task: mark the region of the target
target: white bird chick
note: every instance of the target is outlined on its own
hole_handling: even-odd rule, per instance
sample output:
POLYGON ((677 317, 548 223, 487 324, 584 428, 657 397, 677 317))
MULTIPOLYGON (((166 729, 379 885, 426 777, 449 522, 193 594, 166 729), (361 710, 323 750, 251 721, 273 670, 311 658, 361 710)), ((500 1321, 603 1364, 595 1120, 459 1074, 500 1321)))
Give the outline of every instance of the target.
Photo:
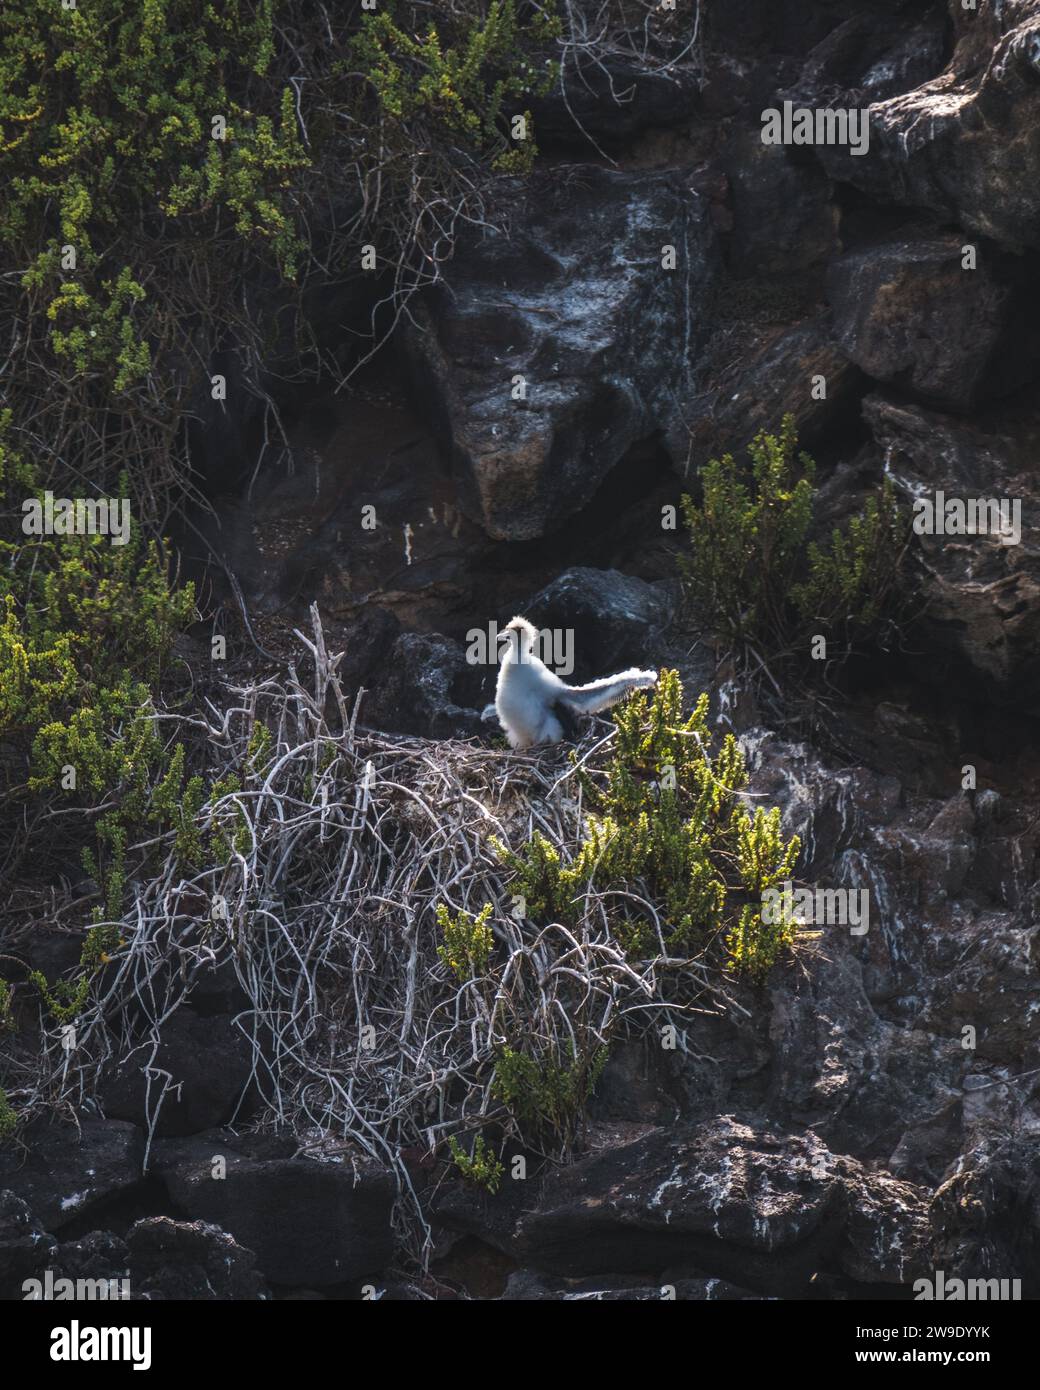
POLYGON ((657 679, 657 672, 635 668, 576 687, 568 685, 542 662, 535 652, 538 630, 526 619, 515 616, 501 634, 508 644, 500 665, 495 703, 484 710, 485 719, 495 713, 512 748, 517 749, 561 741, 573 727, 572 715, 597 713, 614 705, 632 690, 653 688, 657 679))

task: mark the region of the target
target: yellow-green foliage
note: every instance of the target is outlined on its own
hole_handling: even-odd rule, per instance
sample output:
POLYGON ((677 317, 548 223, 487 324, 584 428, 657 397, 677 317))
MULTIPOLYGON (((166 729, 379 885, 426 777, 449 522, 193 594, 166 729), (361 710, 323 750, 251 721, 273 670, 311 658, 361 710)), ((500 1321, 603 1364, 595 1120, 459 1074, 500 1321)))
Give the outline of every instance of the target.
POLYGON ((19 547, 0 542, 11 563, 0 575, 0 595, 4 604, 0 632, 0 735, 27 751, 27 788, 62 793, 63 768, 76 768, 76 794, 98 793, 125 780, 133 780, 158 760, 160 746, 151 716, 150 699, 176 633, 187 624, 195 609, 191 587, 175 592, 169 584, 165 554, 156 543, 114 547, 102 536, 71 536, 19 547))
POLYGON ((149 237, 161 237, 172 220, 200 239, 229 231, 241 239, 268 243, 288 274, 294 270, 300 249, 285 188, 306 163, 289 88, 279 93, 261 81, 273 55, 273 0, 224 0, 218 5, 196 0, 90 0, 67 10, 56 0, 6 0, 0 10, 0 175, 7 191, 0 219, 0 241, 9 264, 26 266, 23 283, 50 320, 51 347, 68 371, 102 373, 120 391, 150 370, 152 313, 145 304, 154 268, 145 258, 128 265, 120 256, 132 230, 141 256, 149 237), (226 139, 212 139, 214 116, 227 120, 226 139), (75 268, 62 265, 64 247, 75 249, 75 268), (31 253, 11 259, 15 246, 31 253))
POLYGON ((44 537, 18 545, 0 540, 0 553, 6 562, 0 573, 0 733, 33 741, 33 784, 57 783, 60 766, 70 762, 98 789, 119 772, 121 754, 106 739, 105 730, 130 722, 159 676, 175 635, 189 622, 195 610, 191 585, 176 591, 169 586, 167 553, 155 542, 145 544, 137 534, 127 546, 113 546, 105 536, 44 537))
POLYGON ((8 1031, 14 1027, 12 1012, 12 993, 10 985, 5 979, 0 978, 0 1032, 8 1031))
POLYGON ((703 499, 698 508, 687 495, 681 499, 691 550, 680 561, 694 610, 727 636, 737 638, 782 627, 782 615, 789 585, 802 560, 805 540, 812 518, 814 463, 806 453, 799 454, 801 477, 795 467, 796 432, 793 417, 786 416, 779 435, 759 434, 750 446, 751 477, 741 471, 730 454, 710 461, 701 472, 703 499))
MULTIPOLYGON (((207 852, 196 818, 208 798, 238 788, 233 778, 208 792, 203 777, 187 774, 185 746, 163 747, 153 703, 160 679, 169 667, 172 642, 195 614, 192 586, 177 589, 170 582, 168 552, 159 542, 146 543, 134 525, 127 545, 115 545, 104 535, 21 536, 18 541, 0 541, 0 738, 5 742, 7 785, 0 788, 0 806, 33 797, 62 802, 64 813, 58 824, 99 886, 101 901, 92 911, 96 923, 121 917, 128 873, 127 848, 133 841, 173 829, 176 855, 188 867, 200 866, 207 852), (77 808, 94 813, 80 818, 69 813, 77 808)), ((0 504, 20 487, 33 497, 36 481, 6 441, 0 427, 0 504)), ((56 987, 54 1003, 67 1010, 73 1002, 56 987)), ((212 845, 224 847, 223 826, 213 826, 212 845)))
POLYGON ((0 410, 0 501, 16 497, 20 500, 32 493, 36 483, 36 472, 30 460, 26 459, 11 443, 12 410, 8 407, 0 410))
POLYGON ((13 330, 6 382, 15 431, 39 453, 47 481, 85 477, 103 488, 126 466, 140 512, 156 523, 189 484, 185 410, 195 410, 216 352, 235 346, 253 365, 271 347, 305 372, 316 368, 315 344, 306 323, 308 274, 342 279, 360 274, 363 248, 377 246, 381 265, 395 268, 394 294, 402 297, 429 278, 431 265, 451 255, 456 231, 483 213, 486 187, 496 173, 527 170, 536 152, 531 130, 518 139, 511 122, 556 76, 550 53, 559 25, 548 4, 520 20, 516 0, 454 0, 446 6, 382 0, 375 6, 316 6, 301 0, 90 0, 66 8, 60 0, 5 0, 0 9, 0 206, 0 311, 13 330))
POLYGON ((63 1024, 73 1021, 85 1006, 93 980, 101 969, 109 961, 111 953, 120 945, 119 930, 115 925, 94 925, 88 931, 81 951, 80 972, 73 980, 59 980, 52 987, 41 971, 32 971, 28 979, 38 989, 55 1021, 63 1024))
POLYGON ((11 1106, 4 1090, 0 1087, 0 1142, 4 1141, 15 1132, 18 1122, 17 1114, 11 1106))
POLYGON ((423 31, 409 28, 399 12, 413 8, 390 0, 362 17, 360 30, 352 43, 351 61, 368 80, 384 117, 408 126, 408 139, 413 141, 417 127, 426 127, 431 143, 461 143, 487 156, 496 170, 508 173, 528 173, 537 154, 529 111, 515 105, 526 96, 544 94, 555 81, 557 66, 537 53, 562 27, 549 8, 520 25, 515 0, 491 0, 484 14, 474 13, 466 25, 452 24, 448 16, 433 15, 423 31), (527 137, 514 140, 511 123, 515 116, 524 116, 527 137))
POLYGON ((453 916, 443 903, 436 906, 436 918, 444 939, 436 950, 440 959, 462 982, 485 975, 494 942, 492 930, 488 924, 493 904, 487 903, 475 918, 463 911, 453 916))
POLYGON ((815 464, 805 452, 796 455, 797 438, 793 416, 784 417, 779 435, 761 432, 749 447, 750 471, 740 469, 730 454, 710 461, 701 472, 702 500, 698 506, 688 495, 681 499, 691 550, 679 558, 690 606, 698 621, 735 645, 754 644, 771 654, 809 654, 810 638, 818 633, 861 642, 874 635, 890 611, 906 532, 889 480, 844 531, 835 530, 828 548, 805 542, 813 521, 815 464))
MULTIPOLYGON (((271 731, 264 722, 258 721, 253 726, 247 746, 247 762, 250 770, 258 773, 263 770, 269 758, 272 741, 271 731)), ((335 753, 334 746, 323 751, 322 759, 323 767, 327 767, 335 753)))
POLYGON ((573 1141, 583 1114, 585 1102, 592 1093, 607 1059, 607 1048, 599 1047, 588 1052, 576 1051, 567 1059, 553 1056, 536 1056, 504 1046, 496 1058, 492 1095, 507 1107, 524 1135, 534 1143, 553 1138, 567 1148, 573 1141))
POLYGON ((732 967, 758 981, 763 980, 773 965, 793 944, 798 928, 795 919, 785 911, 774 914, 775 920, 767 921, 762 911, 763 893, 790 878, 800 847, 799 837, 794 837, 785 845, 781 830, 781 813, 779 807, 766 811, 759 806, 752 817, 744 813, 737 825, 735 859, 741 890, 752 899, 741 907, 738 920, 727 930, 726 945, 732 967))
POLYGON ((486 1144, 483 1135, 477 1135, 471 1155, 465 1152, 455 1137, 450 1137, 448 1141, 452 1158, 458 1170, 467 1181, 484 1188, 493 1195, 498 1191, 505 1167, 498 1159, 490 1146, 486 1144))
POLYGON ((762 892, 789 877, 800 847, 798 838, 783 839, 779 810, 750 812, 737 795, 747 783, 744 757, 733 735, 725 735, 713 756, 707 720, 708 698, 702 694, 689 717, 682 718, 683 690, 676 671, 662 671, 652 698, 640 692, 615 712, 616 738, 602 789, 586 780, 586 792, 598 809, 587 818, 585 837, 569 860, 538 831, 518 853, 502 852, 518 874, 512 890, 523 897, 529 917, 574 924, 582 913, 585 891, 633 887, 654 904, 663 923, 660 938, 650 917, 617 907, 611 925, 633 956, 692 952, 722 936, 729 948, 729 965, 760 978, 792 938, 793 924, 780 937, 760 929, 762 892))
POLYGON ((204 862, 204 848, 196 818, 207 798, 205 782, 201 776, 195 775, 184 781, 185 748, 179 744, 175 747, 166 774, 153 791, 149 816, 159 825, 168 824, 176 828, 175 846, 178 858, 184 864, 197 867, 204 862))
MULTIPOLYGON (((0 736, 27 752, 27 788, 62 792, 62 768, 75 767, 78 792, 99 792, 155 762, 160 750, 148 709, 151 688, 159 681, 175 636, 191 621, 195 611, 192 585, 176 590, 169 581, 169 555, 159 542, 145 542, 138 527, 132 524, 128 544, 115 546, 106 535, 20 536, 0 543, 0 736)), ((9 413, 0 419, 0 506, 36 496, 34 474, 6 438, 9 413)))
POLYGON ((835 528, 827 550, 811 542, 808 548, 808 576, 793 588, 792 599, 803 620, 822 627, 825 632, 846 624, 860 631, 870 632, 881 623, 890 609, 900 553, 905 545, 906 525, 898 507, 891 479, 885 478, 879 496, 869 498, 862 513, 851 518, 845 531, 835 528))

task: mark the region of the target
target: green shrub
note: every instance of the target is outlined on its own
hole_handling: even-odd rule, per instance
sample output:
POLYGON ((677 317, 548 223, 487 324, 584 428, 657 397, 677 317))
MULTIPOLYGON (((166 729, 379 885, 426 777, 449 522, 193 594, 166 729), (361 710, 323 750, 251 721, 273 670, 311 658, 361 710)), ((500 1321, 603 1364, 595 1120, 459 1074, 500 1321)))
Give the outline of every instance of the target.
POLYGON ((435 909, 437 921, 445 942, 436 949, 440 959, 462 982, 485 975, 495 939, 488 922, 492 912, 492 904, 487 903, 476 918, 464 912, 452 916, 444 904, 438 904, 435 909))
MULTIPOLYGON (((76 854, 99 887, 101 901, 92 911, 95 924, 121 918, 128 875, 145 866, 126 862, 129 844, 173 830, 176 856, 187 867, 201 867, 208 853, 221 854, 242 843, 241 810, 234 809, 235 827, 229 831, 223 814, 212 822, 208 841, 198 818, 205 803, 239 787, 233 776, 209 788, 203 775, 187 773, 188 749, 182 744, 164 747, 154 705, 161 681, 171 668, 173 641, 195 616, 193 586, 174 587, 166 546, 145 540, 134 524, 127 545, 113 545, 106 535, 33 536, 0 542, 0 739, 4 748, 5 785, 0 788, 0 810, 10 813, 21 802, 60 804, 63 812, 51 831, 55 853, 76 854)), ((0 504, 18 487, 34 496, 35 476, 11 448, 0 421, 0 504)), ((49 991, 56 1009, 77 1012, 84 996, 78 983, 74 999, 64 984, 49 991)), ((262 756, 271 736, 266 729, 250 745, 250 758, 262 756)))
POLYGON ((64 765, 77 768, 77 783, 99 790, 117 780, 129 762, 140 759, 150 741, 140 715, 167 662, 174 637, 194 616, 194 596, 190 585, 178 591, 170 587, 167 555, 158 543, 133 542, 125 547, 112 547, 103 536, 72 536, 19 546, 0 541, 0 552, 9 562, 0 573, 0 735, 26 750, 29 788, 60 790, 64 765))
POLYGON ((543 95, 557 78, 557 64, 547 60, 537 63, 538 50, 561 31, 560 20, 548 9, 521 25, 514 0, 492 0, 482 15, 476 6, 467 23, 454 24, 446 15, 419 33, 402 14, 413 7, 392 2, 363 15, 359 32, 351 44, 351 61, 365 77, 377 99, 380 114, 388 124, 402 130, 406 141, 413 144, 417 125, 425 131, 430 145, 446 148, 460 144, 487 157, 494 171, 513 174, 529 173, 537 153, 530 112, 508 105, 531 94, 543 95), (511 121, 521 115, 527 127, 527 138, 512 139, 511 121))
POLYGON ((12 991, 9 982, 0 977, 0 1032, 8 1031, 14 1028, 12 1010, 12 991))
POLYGON ((5 1091, 0 1087, 0 1142, 4 1141, 13 1135, 17 1128, 18 1122, 18 1115, 11 1106, 5 1091))
POLYGON ((803 622, 834 632, 844 625, 858 635, 877 632, 893 606, 899 556, 905 545, 906 528, 900 515, 891 481, 886 477, 879 495, 868 499, 862 513, 851 519, 845 531, 834 529, 828 550, 812 543, 808 544, 808 576, 792 588, 792 599, 803 622))
POLYGON ((682 497, 682 510, 689 535, 690 551, 679 558, 688 602, 698 621, 739 651, 751 648, 766 656, 809 658, 812 637, 839 638, 849 647, 875 639, 895 612, 898 572, 908 533, 889 479, 845 530, 835 530, 827 548, 806 541, 813 521, 815 464, 805 452, 798 453, 794 417, 785 416, 779 435, 760 433, 749 447, 750 473, 740 469, 730 454, 710 461, 701 472, 702 500, 698 506, 689 496, 682 497))
POLYGON ((593 1091, 607 1059, 607 1049, 601 1046, 587 1051, 576 1048, 568 1059, 551 1055, 537 1056, 505 1046, 496 1057, 492 1095, 507 1107, 524 1136, 532 1142, 556 1141, 565 1148, 572 1144, 581 1123, 585 1103, 593 1091))
MULTIPOLYGON (((195 616, 193 586, 172 587, 168 552, 160 542, 145 542, 139 526, 131 524, 128 543, 118 546, 102 534, 25 536, 0 542, 0 737, 25 756, 28 790, 102 792, 142 763, 155 762, 159 748, 147 707, 153 690, 168 664, 173 641, 195 616), (64 767, 76 768, 76 788, 62 787, 64 767)), ((36 496, 36 473, 10 444, 10 412, 0 418, 0 506, 36 496)))
POLYGON ((450 1137, 448 1141, 453 1161, 465 1180, 483 1188, 493 1195, 498 1191, 505 1167, 497 1158, 490 1146, 486 1144, 483 1135, 477 1135, 471 1155, 465 1152, 455 1137, 450 1137))
POLYGON ((72 1022, 82 1011, 88 999, 90 987, 97 975, 120 944, 119 929, 113 925, 95 925, 88 930, 81 952, 79 973, 73 980, 59 980, 52 986, 38 969, 30 972, 29 980, 37 988, 54 1020, 61 1024, 72 1022))
POLYGON ((514 139, 510 120, 556 76, 545 51, 560 23, 547 14, 520 21, 514 0, 460 0, 447 7, 382 0, 375 9, 314 6, 298 0, 96 0, 65 9, 59 0, 6 0, 0 9, 0 254, 9 271, 0 283, 0 307, 14 329, 7 376, 14 429, 39 452, 47 481, 85 477, 106 488, 125 467, 140 515, 157 525, 189 486, 190 462, 182 426, 185 407, 205 388, 214 353, 235 344, 243 361, 258 362, 274 344, 302 371, 317 371, 320 354, 307 323, 302 292, 312 271, 337 281, 359 274, 362 246, 376 245, 382 269, 394 269, 394 293, 406 298, 452 250, 457 229, 486 210, 486 187, 497 173, 527 171, 536 153, 534 138, 514 139))
POLYGON ((22 285, 41 298, 53 352, 70 372, 103 374, 118 393, 149 372, 156 311, 144 287, 154 271, 146 261, 121 262, 131 228, 141 242, 179 220, 201 238, 224 235, 267 242, 289 274, 299 258, 299 242, 285 188, 308 161, 299 138, 290 88, 275 94, 261 81, 274 54, 273 0, 225 0, 219 7, 194 0, 91 0, 72 9, 35 0, 5 0, 0 18, 0 161, 10 193, 0 217, 0 245, 31 248, 22 285), (212 117, 227 120, 226 138, 212 139, 212 117), (62 247, 75 248, 75 269, 62 266, 62 247), (267 111, 253 108, 250 96, 266 98, 267 111))
POLYGON ((662 671, 654 695, 636 694, 615 712, 616 739, 602 788, 586 778, 586 793, 597 810, 588 816, 585 835, 569 862, 539 831, 517 852, 499 849, 517 876, 511 891, 523 897, 527 914, 535 920, 552 919, 574 926, 585 910, 586 892, 632 887, 654 904, 662 921, 660 936, 651 918, 610 904, 612 930, 633 956, 690 953, 722 939, 729 947, 728 967, 759 979, 793 937, 793 923, 776 936, 757 930, 763 891, 789 878, 801 844, 797 837, 784 841, 778 809, 749 812, 738 796, 747 781, 744 757, 733 735, 726 735, 713 757, 707 720, 708 698, 703 694, 687 719, 682 717, 683 689, 676 671, 662 671))

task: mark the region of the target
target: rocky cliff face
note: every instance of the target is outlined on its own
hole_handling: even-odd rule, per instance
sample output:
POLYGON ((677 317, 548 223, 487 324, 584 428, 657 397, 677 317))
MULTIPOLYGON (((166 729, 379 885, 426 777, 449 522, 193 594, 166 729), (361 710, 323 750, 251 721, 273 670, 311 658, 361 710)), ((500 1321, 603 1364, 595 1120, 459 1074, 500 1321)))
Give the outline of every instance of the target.
POLYGON ((579 630, 578 677, 632 661, 678 665, 689 689, 710 689, 716 718, 739 733, 759 792, 803 839, 803 880, 868 891, 871 917, 863 935, 837 925, 726 1017, 700 1017, 672 1049, 632 1042, 612 1055, 593 1101, 585 1155, 493 1199, 414 1163, 435 1226, 431 1274, 394 1282, 387 1178, 371 1164, 358 1174, 218 1129, 242 1112, 249 1069, 240 1044, 214 1042, 238 1006, 216 990, 170 1033, 161 1064, 187 1091, 167 1116, 143 1178, 140 1128, 147 1101, 133 1077, 113 1084, 75 1159, 0 1167, 0 1267, 10 1288, 47 1264, 69 1273, 131 1267, 151 1296, 261 1297, 270 1285, 343 1293, 376 1281, 393 1297, 548 1299, 732 1298, 907 1297, 916 1277, 1015 1278, 1040 1297, 1040 748, 1034 711, 1040 686, 1040 408, 1037 404, 1040 222, 1040 0, 891 0, 868 8, 843 0, 714 0, 701 6, 697 45, 660 70, 590 68, 577 101, 555 93, 538 113, 544 160, 533 181, 502 186, 501 231, 469 231, 440 286, 417 303, 353 412, 316 402, 294 431, 302 468, 235 503, 239 567, 265 643, 277 644, 279 619, 316 597, 346 640, 352 683, 370 688, 364 714, 382 727, 435 738, 476 735, 490 680, 464 661, 464 632, 519 611, 579 630), (792 740, 674 627, 673 558, 658 519, 711 453, 738 449, 789 411, 819 459, 827 523, 889 476, 908 504, 925 497, 1018 499, 1020 540, 982 534, 921 535, 911 557, 923 614, 902 657, 866 674, 820 747, 792 740), (782 105, 869 109, 870 148, 763 146, 761 112, 782 105), (211 1153, 233 1150, 228 1201, 214 1207, 202 1176, 211 1153), (393 523, 369 537, 351 519, 366 501, 393 523))

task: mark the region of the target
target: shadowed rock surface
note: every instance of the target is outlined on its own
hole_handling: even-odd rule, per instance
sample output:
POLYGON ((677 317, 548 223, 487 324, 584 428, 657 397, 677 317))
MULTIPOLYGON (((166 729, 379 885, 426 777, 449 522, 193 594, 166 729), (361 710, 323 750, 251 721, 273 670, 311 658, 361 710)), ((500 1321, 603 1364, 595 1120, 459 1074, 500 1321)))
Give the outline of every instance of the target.
POLYGON ((560 527, 632 445, 655 434, 656 422, 685 381, 706 340, 706 306, 715 266, 714 234, 705 202, 669 174, 636 175, 577 165, 543 180, 517 198, 507 235, 465 240, 447 273, 447 284, 418 309, 402 341, 418 388, 438 422, 459 486, 463 508, 494 538, 526 541, 560 527))

